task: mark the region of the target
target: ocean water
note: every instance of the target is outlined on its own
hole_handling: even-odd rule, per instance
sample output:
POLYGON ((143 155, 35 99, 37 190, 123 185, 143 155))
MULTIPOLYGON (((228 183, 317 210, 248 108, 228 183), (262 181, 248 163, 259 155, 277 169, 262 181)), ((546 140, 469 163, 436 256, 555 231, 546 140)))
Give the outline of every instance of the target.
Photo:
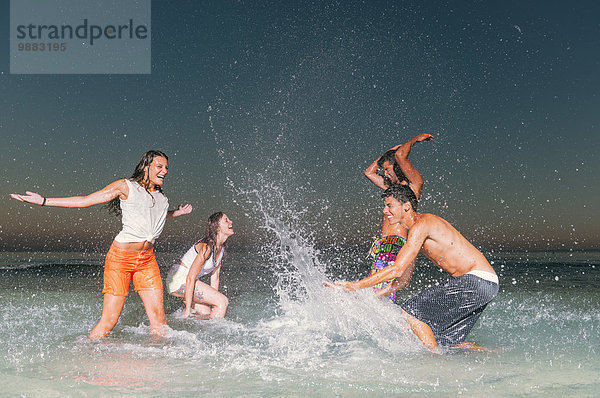
MULTIPOLYGON (((271 262, 261 254, 232 246, 222 270, 222 290, 231 299, 226 319, 206 321, 179 319, 183 303, 167 296, 165 303, 169 326, 166 338, 149 336, 144 310, 138 296, 132 290, 114 333, 100 341, 88 342, 87 335, 100 316, 103 254, 0 252, 0 383, 3 396, 247 396, 251 397, 356 396, 551 396, 596 396, 600 385, 600 252, 544 252, 488 254, 500 276, 501 286, 498 297, 489 305, 467 339, 489 348, 486 352, 450 349, 434 354, 423 348, 406 326, 397 305, 376 299, 369 290, 345 293, 322 287, 321 280, 361 277, 368 272, 368 261, 364 260, 365 248, 346 249, 316 248, 284 226, 274 226, 279 242, 271 249, 271 262), (360 262, 359 268, 344 265, 360 262)), ((411 285, 398 295, 400 301, 446 276, 421 257, 411 285)), ((163 274, 179 253, 157 253, 163 274)))

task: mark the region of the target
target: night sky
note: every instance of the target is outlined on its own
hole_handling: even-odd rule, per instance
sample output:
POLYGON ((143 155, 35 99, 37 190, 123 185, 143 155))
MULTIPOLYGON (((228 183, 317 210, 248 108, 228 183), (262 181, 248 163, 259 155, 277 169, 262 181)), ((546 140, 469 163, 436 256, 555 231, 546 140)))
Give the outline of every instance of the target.
POLYGON ((121 223, 100 206, 81 210, 33 207, 8 198, 10 193, 32 190, 49 197, 90 194, 118 178, 129 177, 143 152, 155 148, 169 154, 169 173, 164 187, 172 205, 192 203, 193 214, 169 222, 157 244, 162 250, 179 250, 201 236, 205 219, 214 211, 223 210, 234 220, 238 246, 259 244, 264 212, 293 221, 300 232, 310 231, 318 243, 368 246, 378 230, 382 202, 379 190, 362 175, 363 170, 384 151, 423 131, 434 135, 434 141, 416 144, 410 158, 426 180, 420 210, 444 216, 483 251, 600 249, 600 18, 600 7, 596 1, 542 1, 358 2, 152 1, 152 74, 144 75, 11 75, 9 64, 9 1, 0 0, 0 119, 2 179, 0 209, 0 250, 106 250, 121 223))

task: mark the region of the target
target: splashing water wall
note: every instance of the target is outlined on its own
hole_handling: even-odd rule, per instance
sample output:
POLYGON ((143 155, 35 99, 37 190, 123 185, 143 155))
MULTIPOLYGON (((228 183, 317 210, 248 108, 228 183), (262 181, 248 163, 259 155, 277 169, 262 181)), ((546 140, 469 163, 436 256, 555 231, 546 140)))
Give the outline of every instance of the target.
MULTIPOLYGON (((558 258, 555 264, 549 258, 490 256, 502 280, 501 294, 488 308, 472 334, 476 341, 491 347, 492 352, 476 353, 446 351, 444 358, 430 354, 420 346, 400 316, 398 307, 378 300, 367 290, 349 294, 323 288, 321 281, 342 275, 352 279, 365 276, 365 266, 354 268, 365 252, 316 245, 321 227, 330 235, 336 232, 327 222, 330 202, 311 189, 312 177, 296 164, 290 155, 269 157, 268 153, 291 154, 285 134, 279 129, 278 139, 268 146, 262 146, 260 128, 254 128, 254 137, 263 152, 259 169, 237 174, 237 181, 230 177, 232 193, 239 196, 246 211, 265 230, 266 236, 260 250, 264 267, 275 274, 274 290, 276 297, 274 316, 260 322, 260 335, 269 336, 269 346, 278 357, 271 358, 305 382, 340 386, 348 383, 357 391, 414 392, 495 392, 503 394, 539 393, 552 395, 552 390, 573 389, 585 395, 599 382, 593 374, 598 368, 598 360, 585 365, 589 349, 597 338, 590 338, 589 330, 598 330, 599 313, 592 303, 598 298, 592 287, 599 283, 596 259, 558 258), (581 300, 561 308, 572 294, 563 288, 584 288, 575 295, 581 300), (561 330, 564 325, 571 330, 584 330, 583 334, 566 339, 561 330), (554 267, 559 264, 566 265, 572 275, 566 276, 554 267), (323 379, 303 373, 300 369, 318 370, 323 379), (308 204, 315 204, 312 215, 307 210, 308 204), (556 350, 566 342, 569 348, 556 350), (548 373, 553 375, 552 381, 546 378, 548 373), (589 281, 579 286, 581 280, 589 281)), ((444 278, 421 258, 413 283, 404 297, 444 278)), ((241 165, 233 159, 236 169, 241 165)))

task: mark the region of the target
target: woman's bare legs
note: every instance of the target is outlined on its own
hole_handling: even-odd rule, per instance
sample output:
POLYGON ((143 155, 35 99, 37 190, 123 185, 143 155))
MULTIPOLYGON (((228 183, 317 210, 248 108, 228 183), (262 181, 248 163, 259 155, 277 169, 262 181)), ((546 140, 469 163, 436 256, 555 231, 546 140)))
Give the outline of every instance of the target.
POLYGON ((202 320, 211 319, 212 313, 212 306, 206 304, 202 304, 195 302, 192 303, 194 311, 193 317, 197 318, 202 320))
POLYGON ((90 339, 96 339, 104 337, 114 328, 120 316, 125 302, 126 296, 116 296, 107 293, 104 294, 102 315, 100 320, 92 330, 89 336, 90 339))
MULTIPOLYGON (((196 317, 200 319, 222 318, 224 317, 229 303, 227 297, 206 283, 197 280, 195 291, 193 298, 193 308, 196 313, 196 317)), ((170 294, 176 297, 184 298, 184 294, 176 292, 170 294)))
POLYGON ((167 325, 164 309, 163 300, 163 289, 154 289, 156 290, 138 291, 138 292, 142 300, 149 320, 151 333, 162 335, 164 326, 167 325))
POLYGON ((194 305, 194 309, 200 309, 205 314, 206 308, 210 308, 209 318, 222 318, 224 317, 229 303, 228 298, 217 290, 205 283, 200 281, 196 281, 196 291, 201 292, 201 299, 194 295, 193 299, 194 305))
MULTIPOLYGON (((224 318, 229 303, 227 297, 206 283, 197 280, 192 305, 195 312, 195 317, 201 319, 224 318)), ((184 293, 174 292, 170 295, 184 299, 184 293)))

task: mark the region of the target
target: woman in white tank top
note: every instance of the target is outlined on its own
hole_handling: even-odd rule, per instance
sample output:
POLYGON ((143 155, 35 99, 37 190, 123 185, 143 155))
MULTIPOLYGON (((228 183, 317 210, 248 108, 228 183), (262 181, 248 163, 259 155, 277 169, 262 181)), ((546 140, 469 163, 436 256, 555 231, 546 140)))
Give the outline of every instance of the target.
POLYGON ((177 217, 192 212, 191 205, 180 205, 177 210, 168 211, 168 200, 162 193, 161 187, 168 170, 167 156, 159 151, 147 151, 138 163, 131 178, 117 180, 100 190, 86 196, 55 198, 43 197, 36 193, 27 191, 25 195, 11 194, 14 199, 43 206, 82 208, 98 204, 109 202, 109 209, 122 216, 123 228, 113 241, 106 258, 104 273, 103 306, 101 318, 89 335, 90 339, 103 337, 113 329, 119 319, 128 293, 131 279, 143 302, 150 324, 150 330, 154 333, 160 333, 162 328, 166 323, 163 304, 163 287, 153 250, 153 242, 161 233, 166 219, 177 217))
POLYGON ((167 286, 171 295, 182 298, 185 304, 185 309, 181 317, 186 318, 190 316, 193 309, 197 318, 203 319, 220 318, 224 317, 228 306, 228 298, 223 294, 219 292, 219 279, 222 259, 224 252, 224 246, 229 236, 233 235, 232 221, 223 212, 216 212, 208 218, 203 238, 189 249, 182 257, 179 262, 173 265, 167 277, 167 286), (199 278, 206 275, 210 275, 210 285, 199 280, 199 278))

